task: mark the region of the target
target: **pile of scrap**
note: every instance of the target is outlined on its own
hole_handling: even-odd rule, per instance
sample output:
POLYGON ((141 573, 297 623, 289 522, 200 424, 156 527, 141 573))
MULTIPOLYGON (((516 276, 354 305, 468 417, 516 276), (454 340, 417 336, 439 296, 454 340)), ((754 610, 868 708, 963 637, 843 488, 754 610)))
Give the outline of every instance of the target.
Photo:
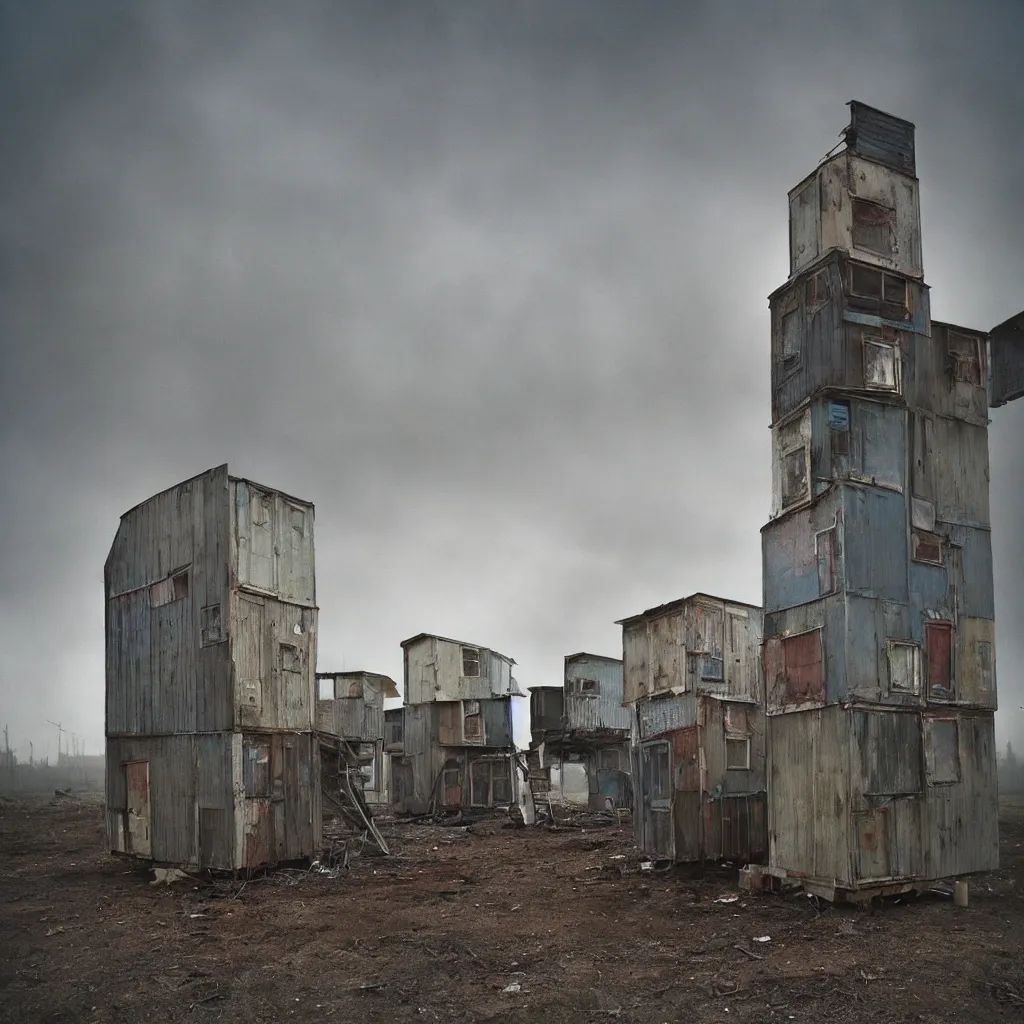
POLYGON ((335 816, 335 825, 324 829, 325 846, 331 845, 329 859, 344 859, 346 864, 352 851, 364 852, 367 845, 386 856, 390 854, 387 844, 374 822, 373 815, 363 795, 362 789, 363 773, 357 750, 348 741, 320 735, 321 763, 321 782, 324 808, 335 816))

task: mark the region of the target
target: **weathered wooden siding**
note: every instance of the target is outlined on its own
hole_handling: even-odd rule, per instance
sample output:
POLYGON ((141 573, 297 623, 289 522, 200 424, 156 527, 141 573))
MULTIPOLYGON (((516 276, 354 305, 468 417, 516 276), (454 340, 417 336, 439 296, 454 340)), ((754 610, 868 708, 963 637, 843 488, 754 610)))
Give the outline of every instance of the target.
POLYGON ((404 644, 405 702, 409 704, 462 699, 478 699, 519 693, 512 675, 512 660, 486 648, 431 636, 423 636, 404 644), (479 676, 463 676, 462 647, 479 652, 479 676))
POLYGON ((232 725, 229 653, 225 633, 203 636, 204 610, 216 608, 226 618, 228 599, 228 468, 220 467, 161 493, 123 516, 105 566, 106 725, 107 735, 158 735, 227 729, 232 725), (171 573, 187 573, 187 583, 176 592, 171 573))

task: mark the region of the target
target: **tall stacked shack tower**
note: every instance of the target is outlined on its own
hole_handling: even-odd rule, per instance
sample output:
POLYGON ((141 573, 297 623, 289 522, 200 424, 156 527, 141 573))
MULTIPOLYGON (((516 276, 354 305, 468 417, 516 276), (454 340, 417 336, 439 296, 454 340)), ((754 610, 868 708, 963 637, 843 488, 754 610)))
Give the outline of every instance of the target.
POLYGON ((773 873, 798 878, 811 890, 830 898, 906 890, 930 881, 993 869, 998 863, 993 575, 989 512, 988 411, 1024 391, 1020 316, 989 333, 932 321, 923 263, 913 124, 853 101, 843 150, 826 159, 790 193, 790 277, 770 298, 773 479, 771 520, 763 529, 764 656, 768 721, 770 862, 773 873))

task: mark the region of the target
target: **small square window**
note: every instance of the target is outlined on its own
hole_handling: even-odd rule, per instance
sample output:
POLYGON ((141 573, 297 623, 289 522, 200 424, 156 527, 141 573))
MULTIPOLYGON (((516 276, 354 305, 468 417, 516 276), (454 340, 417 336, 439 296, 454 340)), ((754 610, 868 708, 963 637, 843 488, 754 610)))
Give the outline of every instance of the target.
POLYGON ((480 653, 478 649, 466 647, 461 647, 462 669, 462 673, 463 677, 472 678, 478 678, 480 675, 480 653))
POLYGON ((701 679, 709 681, 724 681, 724 662, 722 658, 709 655, 705 655, 702 659, 701 664, 701 679))
POLYGON ((598 682, 596 680, 588 679, 581 679, 579 683, 580 692, 584 694, 595 695, 599 692, 598 682))
POLYGON ((856 264, 850 264, 850 290, 853 295, 864 298, 882 301, 884 296, 883 275, 880 270, 856 264))
POLYGON ((750 738, 736 738, 726 737, 726 770, 750 770, 750 738))
POLYGON ((887 646, 890 691, 903 693, 918 694, 920 690, 920 651, 916 644, 897 641, 888 641, 887 646))
POLYGON ((864 362, 864 386, 871 389, 900 392, 900 363, 897 345, 878 338, 865 338, 863 342, 864 362))

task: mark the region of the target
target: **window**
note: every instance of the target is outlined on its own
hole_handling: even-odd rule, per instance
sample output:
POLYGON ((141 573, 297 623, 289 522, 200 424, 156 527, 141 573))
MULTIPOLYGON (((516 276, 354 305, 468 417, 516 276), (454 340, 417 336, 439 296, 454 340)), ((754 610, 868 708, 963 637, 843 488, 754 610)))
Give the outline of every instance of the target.
POLYGON ((978 669, 979 689, 984 693, 990 692, 992 688, 993 660, 992 644, 988 641, 976 641, 976 652, 978 663, 978 669))
POLYGON ((823 596, 833 593, 836 588, 836 529, 833 527, 815 534, 815 541, 819 587, 819 595, 823 596))
POLYGON ((850 403, 830 401, 828 405, 828 424, 830 433, 831 455, 850 455, 850 403))
POLYGON ((898 346, 894 343, 884 341, 879 338, 867 338, 863 338, 864 378, 865 387, 873 390, 900 391, 900 362, 898 354, 898 346))
POLYGON ((912 556, 913 560, 941 566, 944 564, 942 538, 938 536, 919 530, 914 530, 912 534, 912 556))
POLYGON ((750 770, 750 738, 742 738, 726 737, 726 770, 750 770))
POLYGON ((667 743, 657 743, 644 748, 644 755, 643 762, 647 793, 650 801, 669 801, 671 794, 671 783, 669 767, 669 749, 667 743))
POLYGON ((865 312, 869 312, 890 320, 903 321, 910 318, 907 281, 899 276, 871 267, 850 262, 848 274, 849 302, 850 307, 865 312))
POLYGON ((823 692, 823 670, 821 644, 821 631, 816 629, 803 633, 784 637, 781 643, 783 660, 784 691, 783 703, 794 704, 820 700, 823 692))
POLYGON ((782 455, 782 506, 786 508, 803 500, 808 496, 809 484, 806 449, 802 447, 782 455))
POLYGON ((403 734, 404 712, 402 708, 385 711, 384 732, 384 742, 386 747, 391 748, 396 747, 401 748, 403 740, 403 734))
POLYGON ((329 700, 333 700, 335 696, 334 681, 334 677, 327 677, 325 678, 318 678, 317 682, 318 694, 318 700, 324 701, 329 700))
POLYGON ((946 700, 953 698, 952 631, 952 624, 941 622, 926 622, 925 627, 925 644, 927 663, 928 692, 931 699, 946 700))
POLYGON ((466 743, 484 743, 484 736, 483 719, 481 713, 480 703, 477 699, 463 702, 463 738, 466 743))
POLYGON ((485 761, 479 760, 472 763, 470 773, 471 794, 470 798, 471 806, 479 807, 500 806, 510 804, 512 791, 509 764, 506 760, 485 761))
POLYGON ((829 302, 830 296, 829 270, 820 270, 812 275, 805 284, 805 305, 807 313, 810 317, 829 302))
POLYGON ((795 417, 775 428, 774 449, 777 460, 775 486, 779 487, 778 496, 783 511, 810 498, 810 483, 809 460, 810 410, 805 410, 803 414, 795 417))
POLYGON ((225 638, 222 631, 221 608, 219 603, 201 608, 201 646, 208 646, 222 642, 225 638))
POLYGON ((920 689, 920 651, 916 644, 904 641, 888 640, 887 645, 889 680, 889 688, 891 692, 918 694, 920 689))
POLYGON ((299 648, 290 644, 279 644, 280 656, 280 666, 282 672, 291 673, 300 673, 302 670, 301 652, 299 648))
POLYGON ((798 309, 785 314, 782 319, 782 355, 783 363, 788 366, 796 364, 799 360, 801 349, 801 341, 802 325, 798 309))
POLYGON ((466 647, 461 647, 462 667, 462 671, 463 677, 476 678, 480 676, 480 653, 478 649, 466 647))
POLYGON ((724 681, 724 662, 722 658, 709 655, 704 655, 701 660, 701 679, 711 681, 724 681))
POLYGON ((982 387, 982 363, 980 343, 979 339, 950 330, 947 336, 947 344, 952 374, 954 381, 962 381, 977 387, 982 387))
POLYGON ((189 587, 189 575, 187 570, 181 570, 151 585, 149 589, 151 607, 160 607, 187 598, 189 587))
POLYGON ((271 797, 270 760, 270 752, 269 743, 265 741, 249 743, 245 750, 245 756, 243 764, 243 778, 246 797, 252 799, 265 799, 271 797))
POLYGON ((351 679, 345 684, 346 692, 346 696, 351 699, 363 699, 364 695, 364 685, 362 679, 351 679))
POLYGON ((933 785, 956 783, 960 781, 960 763, 958 739, 958 722, 954 719, 935 719, 925 718, 924 723, 926 772, 929 783, 933 785))
POLYGON ((579 692, 585 695, 597 696, 599 692, 599 685, 597 680, 589 679, 580 679, 578 683, 579 692))
POLYGON ((862 199, 852 199, 852 239, 854 247, 888 257, 893 256, 893 226, 895 222, 895 211, 880 204, 862 199))

